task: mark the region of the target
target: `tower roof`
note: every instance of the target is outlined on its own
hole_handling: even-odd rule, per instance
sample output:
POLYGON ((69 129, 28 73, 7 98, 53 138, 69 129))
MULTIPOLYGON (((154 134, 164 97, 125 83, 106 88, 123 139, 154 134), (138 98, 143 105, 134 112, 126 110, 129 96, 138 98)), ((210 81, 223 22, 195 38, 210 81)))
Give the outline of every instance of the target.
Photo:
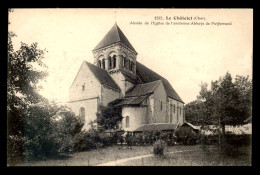
POLYGON ((131 44, 121 30, 116 23, 105 36, 98 44, 94 49, 95 50, 108 46, 112 44, 120 42, 122 43, 131 49, 135 52, 136 52, 132 45, 131 44))

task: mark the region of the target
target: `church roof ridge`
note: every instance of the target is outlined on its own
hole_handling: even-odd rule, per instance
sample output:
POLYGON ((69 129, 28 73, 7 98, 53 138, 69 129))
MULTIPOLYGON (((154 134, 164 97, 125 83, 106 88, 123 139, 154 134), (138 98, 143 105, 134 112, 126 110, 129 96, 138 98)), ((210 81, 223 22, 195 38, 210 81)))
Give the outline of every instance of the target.
POLYGON ((121 30, 117 24, 116 22, 113 27, 110 30, 105 36, 98 44, 93 50, 93 51, 96 50, 100 49, 104 47, 106 47, 112 44, 120 42, 122 43, 131 49, 135 52, 137 53, 127 38, 121 30))
POLYGON ((176 100, 181 102, 184 103, 182 99, 181 99, 177 93, 173 88, 167 79, 166 79, 157 73, 150 69, 144 65, 137 61, 136 62, 136 73, 142 82, 145 83, 153 82, 157 80, 162 80, 162 82, 164 86, 168 97, 169 97, 176 100))

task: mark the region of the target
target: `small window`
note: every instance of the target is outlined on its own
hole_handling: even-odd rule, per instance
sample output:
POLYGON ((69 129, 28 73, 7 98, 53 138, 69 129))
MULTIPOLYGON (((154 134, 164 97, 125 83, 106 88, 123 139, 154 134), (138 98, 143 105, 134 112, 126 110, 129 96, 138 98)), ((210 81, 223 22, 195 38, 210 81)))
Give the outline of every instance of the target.
POLYGON ((181 107, 180 109, 180 116, 181 114, 181 107))
POLYGON ((129 116, 126 116, 126 120, 125 118, 126 122, 126 128, 129 128, 130 126, 129 120, 129 116))
POLYGON ((103 59, 102 62, 103 69, 105 69, 105 59, 103 59))
POLYGON ((133 62, 131 60, 130 65, 130 70, 133 71, 133 62))
POLYGON ((174 106, 173 110, 174 108, 174 114, 175 112, 175 104, 174 106))
POLYGON ((85 82, 82 86, 82 91, 85 91, 85 82))
POLYGON ((114 55, 113 58, 113 68, 116 68, 116 55, 114 55))
POLYGON ((123 67, 126 67, 126 57, 123 57, 123 67))
POLYGON ((101 61, 99 60, 98 62, 100 63, 98 64, 101 69, 102 64, 101 66, 101 61))
POLYGON ((112 60, 110 56, 109 55, 108 62, 108 69, 111 69, 112 67, 112 60))
POLYGON ((163 105, 162 100, 161 102, 161 111, 163 107, 163 105))

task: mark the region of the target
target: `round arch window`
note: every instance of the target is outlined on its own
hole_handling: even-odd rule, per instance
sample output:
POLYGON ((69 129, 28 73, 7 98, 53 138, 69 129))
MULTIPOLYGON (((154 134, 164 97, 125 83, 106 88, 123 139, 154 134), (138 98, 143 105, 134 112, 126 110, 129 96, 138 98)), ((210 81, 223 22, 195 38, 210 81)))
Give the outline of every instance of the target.
POLYGON ((81 107, 79 113, 80 120, 84 125, 85 123, 85 108, 83 107, 81 107))
POLYGON ((126 128, 129 128, 130 127, 130 123, 129 116, 126 116, 125 123, 126 121, 126 128))

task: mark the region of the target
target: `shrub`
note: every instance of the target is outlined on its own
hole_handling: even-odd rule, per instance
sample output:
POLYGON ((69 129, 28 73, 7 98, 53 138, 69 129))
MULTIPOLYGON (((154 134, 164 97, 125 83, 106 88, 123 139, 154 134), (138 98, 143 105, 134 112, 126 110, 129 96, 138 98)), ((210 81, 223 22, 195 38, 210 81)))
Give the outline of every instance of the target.
POLYGON ((161 158, 165 156, 164 152, 165 154, 166 143, 162 140, 158 140, 154 143, 153 148, 153 153, 155 157, 161 157, 161 158))
POLYGON ((152 145, 153 144, 153 140, 152 136, 153 136, 151 132, 145 132, 144 135, 144 144, 147 145, 152 145))
POLYGON ((23 155, 24 147, 23 147, 25 139, 24 137, 20 137, 16 135, 9 135, 7 138, 7 160, 8 164, 15 164, 23 160, 23 155))
POLYGON ((189 145, 196 144, 199 138, 197 133, 194 132, 192 128, 188 127, 183 127, 179 128, 176 132, 177 140, 179 143, 184 143, 182 144, 189 145))
POLYGON ((170 146, 174 145, 177 139, 176 136, 174 136, 172 132, 167 132, 169 133, 163 133, 162 132, 161 137, 165 142, 168 146, 170 146))
POLYGON ((83 131, 79 133, 74 136, 74 140, 73 151, 85 151, 87 146, 87 132, 85 131, 83 131))

